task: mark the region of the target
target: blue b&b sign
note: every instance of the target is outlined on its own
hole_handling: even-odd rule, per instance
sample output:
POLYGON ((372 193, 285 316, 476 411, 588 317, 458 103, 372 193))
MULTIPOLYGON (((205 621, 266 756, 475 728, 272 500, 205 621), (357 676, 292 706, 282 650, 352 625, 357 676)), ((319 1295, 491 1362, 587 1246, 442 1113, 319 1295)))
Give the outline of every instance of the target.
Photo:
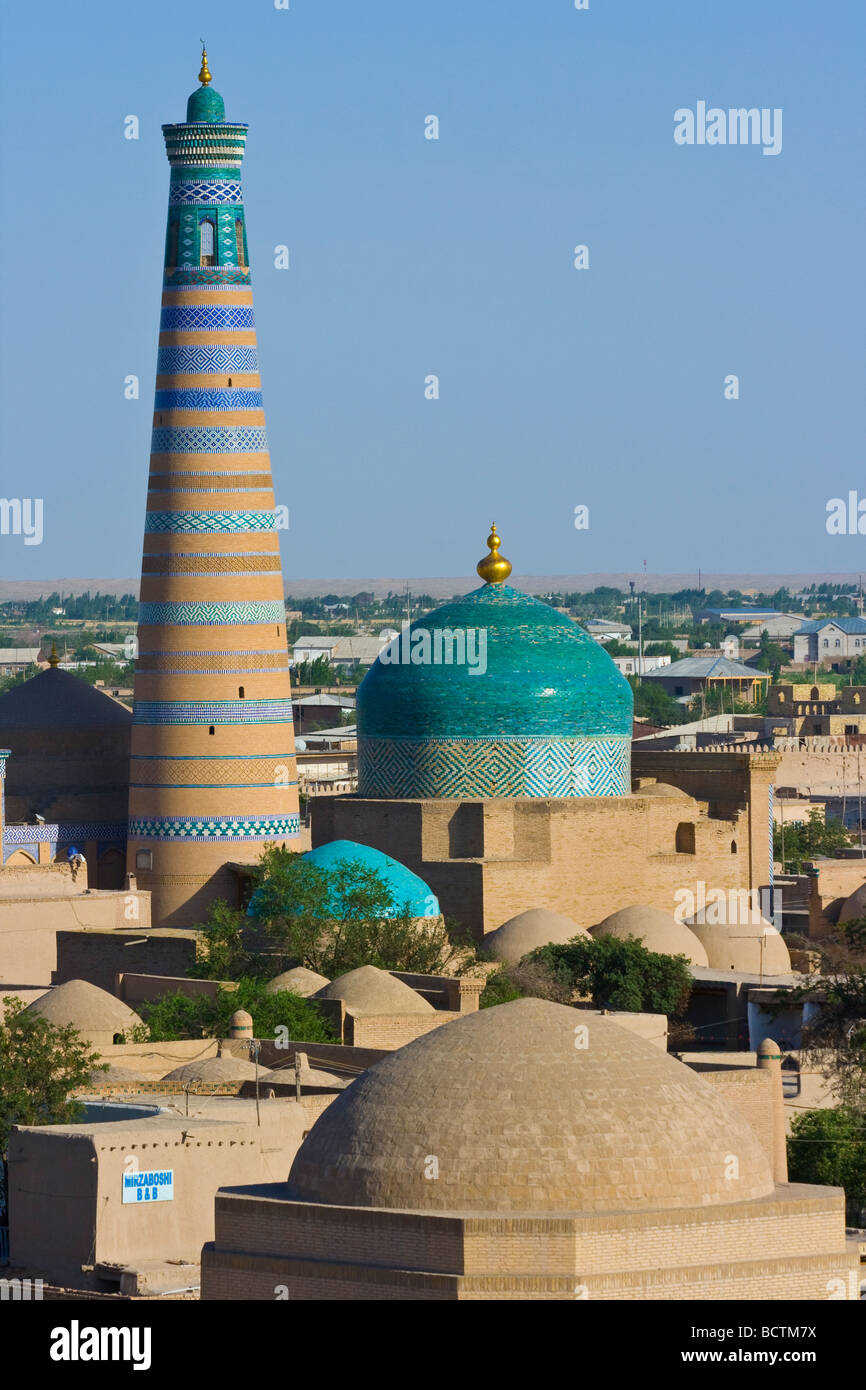
POLYGON ((129 1172, 123 1173, 122 1204, 167 1201, 173 1201, 173 1169, 129 1172))

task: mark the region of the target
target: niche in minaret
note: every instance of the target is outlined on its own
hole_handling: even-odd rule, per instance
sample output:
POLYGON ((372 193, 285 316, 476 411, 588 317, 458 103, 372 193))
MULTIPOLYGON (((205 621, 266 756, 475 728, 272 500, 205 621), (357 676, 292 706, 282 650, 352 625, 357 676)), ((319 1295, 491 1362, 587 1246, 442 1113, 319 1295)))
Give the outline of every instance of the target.
POLYGON ((200 265, 212 265, 216 263, 215 250, 215 229, 214 222, 205 217, 200 224, 200 265))

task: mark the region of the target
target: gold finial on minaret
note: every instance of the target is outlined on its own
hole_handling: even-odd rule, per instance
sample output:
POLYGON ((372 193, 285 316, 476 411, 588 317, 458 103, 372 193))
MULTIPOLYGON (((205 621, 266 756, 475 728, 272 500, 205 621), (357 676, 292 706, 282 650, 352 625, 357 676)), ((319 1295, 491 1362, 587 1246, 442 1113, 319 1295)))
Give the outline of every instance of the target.
POLYGON ((49 665, 53 670, 59 666, 60 660, 57 650, 55 641, 52 640, 51 651, 49 658, 49 665))
POLYGON ((499 584, 507 580, 512 571, 512 567, 509 561, 498 553, 501 541, 497 533, 495 523, 491 523, 491 533, 487 539, 489 550, 488 555, 478 562, 476 569, 479 576, 489 584, 499 584))
POLYGON ((204 40, 202 40, 202 62, 200 71, 197 78, 204 87, 211 83, 212 79, 208 66, 207 54, 204 40))

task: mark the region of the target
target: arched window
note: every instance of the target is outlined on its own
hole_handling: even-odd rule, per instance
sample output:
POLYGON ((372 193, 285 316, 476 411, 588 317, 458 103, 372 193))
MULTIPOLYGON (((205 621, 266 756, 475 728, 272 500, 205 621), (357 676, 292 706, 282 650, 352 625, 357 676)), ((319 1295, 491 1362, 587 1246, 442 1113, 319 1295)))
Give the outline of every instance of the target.
POLYGON ((731 854, 737 854, 737 844, 736 840, 732 840, 731 843, 730 850, 731 854))
POLYGON ((215 263, 215 229, 214 222, 206 218, 200 223, 200 265, 211 265, 215 263))
POLYGON ((819 691, 817 686, 812 686, 810 693, 810 700, 819 700, 819 691))
POLYGON ((236 218, 235 223, 235 229, 237 253, 237 261, 239 267, 245 267, 246 263, 244 252, 244 230, 242 218, 236 218))
POLYGON ((238 699, 245 699, 245 688, 241 685, 238 690, 238 699))
POLYGON ((677 828, 676 832, 675 843, 676 852, 694 854, 695 852, 695 828, 693 823, 680 823, 677 828))

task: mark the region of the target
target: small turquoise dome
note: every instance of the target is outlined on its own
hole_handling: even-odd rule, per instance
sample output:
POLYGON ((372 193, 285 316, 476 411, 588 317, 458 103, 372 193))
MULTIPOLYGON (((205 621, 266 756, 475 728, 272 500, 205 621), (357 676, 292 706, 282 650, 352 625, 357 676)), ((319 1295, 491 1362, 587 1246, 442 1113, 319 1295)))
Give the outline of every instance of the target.
POLYGON ((631 688, 604 648, 569 617, 503 583, 490 583, 420 618, 383 650, 359 687, 357 701, 359 796, 379 798, 422 798, 557 797, 629 794, 633 700, 631 688))
POLYGON ((225 105, 222 96, 210 86, 201 86, 188 98, 186 119, 186 123, 217 123, 225 120, 225 105))
MULTIPOLYGON (((423 880, 399 862, 375 848, 348 840, 337 840, 322 845, 303 854, 302 858, 326 871, 335 867, 338 863, 347 862, 365 869, 376 871, 394 895, 395 916, 407 909, 413 917, 436 917, 440 915, 440 907, 437 899, 423 880)), ((323 915, 332 915, 326 911, 323 915)))

